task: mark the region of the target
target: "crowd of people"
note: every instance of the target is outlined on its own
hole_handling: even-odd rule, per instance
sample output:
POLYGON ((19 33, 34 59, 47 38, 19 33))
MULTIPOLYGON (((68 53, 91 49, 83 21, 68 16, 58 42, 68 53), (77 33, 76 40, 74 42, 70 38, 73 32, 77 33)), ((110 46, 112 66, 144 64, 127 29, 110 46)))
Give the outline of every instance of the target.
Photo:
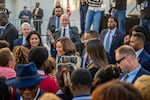
MULTIPOLYGON (((47 29, 47 44, 43 44, 41 37, 41 28, 43 13, 43 9, 39 8, 40 3, 38 1, 32 14, 27 8, 28 5, 24 6, 24 10, 20 12, 19 17, 21 20, 21 27, 22 37, 18 39, 18 32, 13 24, 11 24, 8 19, 8 14, 5 12, 0 12, 0 100, 150 100, 150 45, 150 33, 147 27, 136 25, 131 28, 129 33, 126 33, 124 25, 124 16, 126 9, 126 0, 113 0, 112 5, 112 16, 109 16, 106 29, 99 30, 102 13, 101 8, 102 0, 80 0, 81 5, 81 32, 82 36, 81 37, 76 26, 70 26, 69 17, 64 11, 60 4, 56 5, 53 10, 53 14, 49 19, 47 29), (32 29, 30 20, 33 16, 34 22, 35 30, 32 29), (119 4, 124 2, 123 7, 119 4), (92 23, 94 24, 92 30, 91 27, 92 23)), ((143 10, 150 8, 150 1, 147 0, 140 3, 147 3, 143 10)), ((150 19, 147 15, 147 17, 141 17, 141 22, 146 20, 149 21, 150 19)))

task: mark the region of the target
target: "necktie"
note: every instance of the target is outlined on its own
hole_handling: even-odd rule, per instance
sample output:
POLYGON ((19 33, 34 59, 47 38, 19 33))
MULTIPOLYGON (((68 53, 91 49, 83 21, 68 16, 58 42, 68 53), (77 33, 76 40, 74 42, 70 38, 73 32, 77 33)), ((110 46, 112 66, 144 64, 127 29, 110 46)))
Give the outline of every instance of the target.
POLYGON ((126 73, 122 80, 123 81, 127 81, 127 78, 130 76, 127 74, 126 73))
POLYGON ((59 24, 60 24, 59 18, 57 18, 57 28, 59 28, 59 24))
POLYGON ((5 28, 4 26, 0 26, 0 36, 1 36, 5 28))
POLYGON ((66 29, 64 27, 63 32, 63 38, 65 35, 65 31, 66 29))
POLYGON ((110 41, 110 37, 111 31, 110 32, 109 30, 108 35, 106 39, 106 43, 105 48, 108 53, 110 52, 110 43, 111 45, 110 41))

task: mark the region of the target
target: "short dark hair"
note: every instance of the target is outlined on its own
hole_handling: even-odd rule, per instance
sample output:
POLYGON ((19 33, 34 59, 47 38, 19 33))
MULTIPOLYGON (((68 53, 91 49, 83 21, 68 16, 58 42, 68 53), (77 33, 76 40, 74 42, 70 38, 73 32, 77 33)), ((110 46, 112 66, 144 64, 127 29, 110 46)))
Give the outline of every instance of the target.
POLYGON ((30 39, 33 34, 37 35, 40 41, 41 42, 37 45, 39 46, 43 46, 42 40, 40 34, 36 31, 32 31, 27 35, 26 40, 27 44, 26 42, 25 46, 30 49, 31 48, 30 39))
POLYGON ((118 26, 118 19, 116 17, 112 16, 111 16, 107 19, 111 18, 114 19, 114 20, 117 24, 118 26))
POLYGON ((145 42, 145 35, 144 34, 140 32, 136 32, 136 34, 131 35, 135 37, 136 37, 144 42, 145 42))
POLYGON ((86 69, 78 69, 74 71, 71 75, 71 83, 75 86, 82 86, 80 87, 85 86, 91 86, 92 80, 92 76, 90 72, 86 69))
POLYGON ((44 63, 46 59, 47 61, 48 57, 48 51, 45 47, 41 46, 37 46, 39 47, 35 47, 31 49, 28 56, 29 60, 29 62, 33 61, 36 65, 38 69, 41 68, 41 67, 44 63))
POLYGON ((85 33, 90 34, 91 37, 94 38, 99 38, 99 34, 95 31, 93 30, 91 30, 84 33, 87 34, 85 33))

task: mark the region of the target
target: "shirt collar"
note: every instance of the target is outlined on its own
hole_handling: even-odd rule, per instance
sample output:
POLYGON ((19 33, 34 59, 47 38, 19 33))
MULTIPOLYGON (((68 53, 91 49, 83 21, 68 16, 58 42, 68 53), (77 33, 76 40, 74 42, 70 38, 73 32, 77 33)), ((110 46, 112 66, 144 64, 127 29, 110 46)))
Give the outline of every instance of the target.
POLYGON ((140 70, 141 66, 140 64, 136 69, 128 73, 128 76, 135 74, 136 75, 139 70, 140 70))
POLYGON ((138 58, 141 53, 142 52, 144 48, 141 49, 137 51, 136 52, 136 57, 138 58))
POLYGON ((38 74, 45 75, 45 72, 42 70, 37 70, 38 72, 38 74))

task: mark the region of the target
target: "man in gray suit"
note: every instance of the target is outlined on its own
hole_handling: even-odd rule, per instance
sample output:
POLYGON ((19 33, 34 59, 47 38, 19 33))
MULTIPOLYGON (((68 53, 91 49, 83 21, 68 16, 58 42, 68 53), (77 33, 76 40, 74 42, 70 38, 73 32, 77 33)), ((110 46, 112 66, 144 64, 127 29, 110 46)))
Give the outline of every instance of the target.
POLYGON ((57 28, 59 28, 61 24, 60 23, 60 17, 63 13, 64 12, 62 7, 60 6, 56 6, 54 9, 54 15, 53 16, 49 18, 49 20, 47 28, 49 30, 53 30, 51 29, 53 25, 57 28))
POLYGON ((100 38, 103 42, 103 44, 107 53, 107 57, 110 64, 115 64, 115 49, 116 49, 123 44, 124 34, 123 34, 118 30, 117 26, 118 22, 116 18, 114 17, 110 17, 108 20, 108 28, 101 31, 100 36, 100 38))

